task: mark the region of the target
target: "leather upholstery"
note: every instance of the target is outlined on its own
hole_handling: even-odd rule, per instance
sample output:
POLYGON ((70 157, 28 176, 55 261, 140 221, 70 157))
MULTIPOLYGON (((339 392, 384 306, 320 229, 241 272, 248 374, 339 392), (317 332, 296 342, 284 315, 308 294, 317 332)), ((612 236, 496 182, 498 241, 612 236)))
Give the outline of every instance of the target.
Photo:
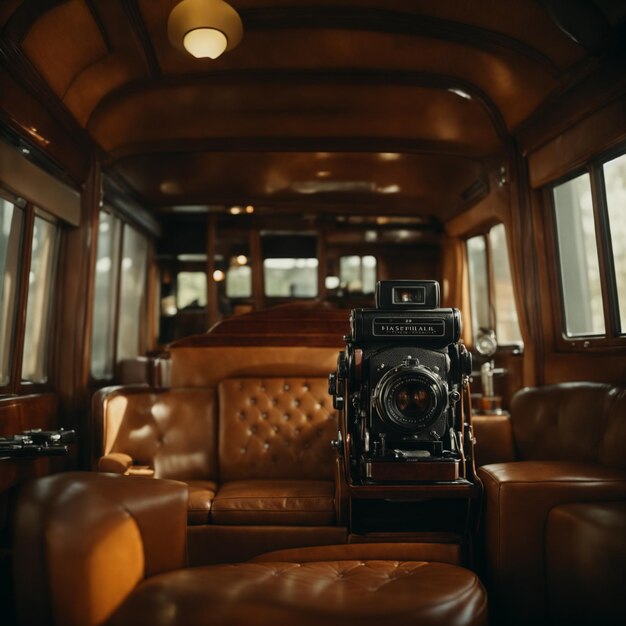
MULTIPOLYGON (((511 423, 518 462, 488 465, 479 469, 478 474, 484 483, 486 508, 484 529, 486 562, 492 590, 491 600, 502 621, 508 624, 549 623, 547 598, 552 596, 554 579, 546 579, 546 530, 550 512, 570 503, 583 503, 592 510, 604 506, 595 502, 624 500, 626 496, 626 388, 603 383, 572 382, 520 390, 511 402, 511 423)), ((596 604, 594 597, 587 594, 576 599, 591 608, 596 604)))
POLYGON ((187 480, 188 490, 189 494, 188 501, 188 523, 192 525, 205 524, 210 522, 211 509, 218 487, 216 481, 194 480, 187 480))
MULTIPOLYGON (((358 624, 362 626, 393 622, 405 624, 485 625, 487 617, 486 595, 475 573, 452 565, 402 559, 367 560, 341 559, 295 562, 268 561, 184 569, 184 553, 187 492, 184 483, 93 473, 66 473, 41 479, 23 489, 17 508, 15 552, 17 595, 22 623, 31 626, 132 626, 139 624, 232 626, 252 623, 262 625, 294 623, 306 626, 358 624)), ((375 546, 354 546, 354 550, 376 553, 375 546)))
POLYGON ((20 623, 32 626, 49 626, 51 621, 60 626, 95 626, 103 622, 143 578, 181 568, 185 564, 186 487, 180 483, 102 474, 76 472, 53 475, 29 484, 23 489, 18 502, 15 523, 14 559, 17 607, 20 623))
POLYGON ((102 454, 122 453, 131 457, 134 464, 154 468, 155 477, 180 480, 197 479, 215 480, 217 476, 215 394, 213 390, 195 389, 177 389, 158 391, 142 388, 131 390, 122 388, 102 390, 93 405, 100 407, 103 432, 102 443, 102 454))
POLYGON ((489 465, 479 469, 478 473, 483 482, 486 495, 486 511, 484 521, 484 529, 487 540, 486 553, 492 585, 502 606, 506 611, 508 623, 539 623, 546 613, 545 599, 546 593, 544 573, 544 532, 549 512, 554 506, 570 502, 589 502, 626 498, 626 472, 593 464, 557 461, 526 461, 522 462, 489 465))
POLYGON ((273 479, 332 480, 334 471, 334 453, 329 442, 337 435, 337 421, 327 389, 327 380, 318 378, 230 378, 219 384, 219 472, 221 482, 250 479, 273 479))
POLYGON ((549 513, 546 534, 546 549, 547 581, 549 592, 550 615, 554 624, 622 624, 626 612, 626 502, 615 502, 567 504, 555 507, 549 513))
POLYGON ((476 465, 481 466, 486 464, 507 462, 516 460, 510 415, 473 415, 472 420, 473 430, 476 441, 474 452, 476 465))
POLYGON ((626 412, 626 389, 601 383, 575 382, 520 390, 512 400, 511 411, 512 423, 516 449, 520 460, 567 460, 598 463, 612 467, 626 469, 626 420, 622 419, 626 412))
POLYGON ((429 561, 457 565, 461 564, 460 544, 424 543, 404 543, 393 543, 358 543, 294 548, 274 551, 257 556, 251 561, 258 562, 274 561, 303 563, 314 561, 365 560, 396 560, 429 561))
POLYGON ((290 480, 246 480, 226 483, 222 485, 213 503, 212 519, 215 524, 230 524, 261 525, 265 524, 317 526, 335 523, 334 484, 330 481, 290 480))
POLYGON ((106 625, 125 626, 143 623, 167 626, 231 626, 245 624, 260 626, 275 626, 279 624, 297 624, 301 626, 346 626, 352 624, 363 626, 378 626, 382 624, 468 626, 487 624, 486 595, 476 575, 468 570, 441 563, 389 560, 367 561, 348 560, 298 563, 270 562, 223 565, 185 570, 144 582, 106 625))
POLYGON ((223 524, 317 526, 336 523, 334 482, 336 460, 330 442, 337 434, 337 419, 327 392, 325 378, 235 378, 222 381, 218 390, 187 388, 158 391, 144 387, 119 387, 101 390, 94 399, 96 422, 102 425, 102 456, 97 464, 100 471, 170 478, 185 481, 189 487, 189 524, 194 525, 212 523, 223 524), (222 483, 230 482, 213 514, 215 496, 218 491, 218 477, 222 483), (297 484, 276 485, 283 479, 300 480, 297 484), (219 427, 217 400, 219 395, 219 427), (258 479, 270 480, 266 485, 258 479))

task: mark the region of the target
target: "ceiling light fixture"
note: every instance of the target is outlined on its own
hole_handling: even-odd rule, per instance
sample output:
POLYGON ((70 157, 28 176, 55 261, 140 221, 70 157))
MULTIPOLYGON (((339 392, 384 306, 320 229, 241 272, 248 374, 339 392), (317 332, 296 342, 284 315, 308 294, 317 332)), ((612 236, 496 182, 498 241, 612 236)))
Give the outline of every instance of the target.
POLYGON ((228 4, 222 0, 183 0, 172 9, 168 21, 168 37, 173 46, 181 50, 186 51, 196 58, 207 58, 216 59, 225 51, 237 46, 243 36, 243 25, 237 12, 228 4))

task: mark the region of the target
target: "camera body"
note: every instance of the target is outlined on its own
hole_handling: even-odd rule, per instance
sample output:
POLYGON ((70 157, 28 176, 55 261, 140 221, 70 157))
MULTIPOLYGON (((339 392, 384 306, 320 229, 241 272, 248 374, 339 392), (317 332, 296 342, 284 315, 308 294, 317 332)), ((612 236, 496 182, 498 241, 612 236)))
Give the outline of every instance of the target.
POLYGON ((339 354, 337 370, 329 375, 329 390, 336 409, 342 411, 338 447, 343 450, 352 483, 384 482, 445 482, 457 480, 465 474, 464 428, 461 409, 465 383, 471 372, 471 356, 460 341, 461 317, 459 309, 439 307, 439 284, 435 281, 379 281, 376 291, 376 308, 354 309, 350 316, 351 332, 346 338, 346 349, 339 354))

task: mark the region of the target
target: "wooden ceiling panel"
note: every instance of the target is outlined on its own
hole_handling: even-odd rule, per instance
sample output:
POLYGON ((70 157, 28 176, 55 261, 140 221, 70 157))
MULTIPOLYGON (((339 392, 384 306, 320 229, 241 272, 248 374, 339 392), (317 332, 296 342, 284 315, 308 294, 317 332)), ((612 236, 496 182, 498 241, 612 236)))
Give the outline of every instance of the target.
MULTIPOLYGON (((404 22, 403 28, 407 28, 407 18, 411 18, 415 34, 422 35, 429 30, 446 31, 448 41, 463 37, 463 32, 469 26, 473 27, 477 46, 484 45, 481 35, 492 33, 502 41, 510 40, 509 45, 522 44, 543 54, 563 70, 584 57, 584 50, 570 39, 565 37, 539 4, 530 0, 473 0, 469 2, 454 0, 387 0, 383 3, 379 0, 345 0, 339 4, 334 0, 318 0, 312 5, 303 5, 299 2, 284 2, 277 6, 275 0, 232 0, 231 4, 243 17, 244 29, 248 35, 256 29, 289 30, 300 30, 312 16, 323 13, 325 22, 344 32, 352 27, 359 28, 359 24, 373 23, 371 30, 387 30, 389 34, 399 34, 393 24, 404 22)), ((179 0, 165 0, 158 2, 151 0, 136 0, 156 48, 169 56, 166 33, 168 13, 179 0)), ((272 39, 280 33, 274 32, 267 39, 272 39)))
POLYGON ((108 54, 103 60, 92 65, 78 75, 66 92, 63 98, 64 103, 82 127, 86 126, 92 112, 99 102, 112 91, 144 75, 144 68, 139 58, 125 56, 119 53, 108 54))
POLYGON ((152 206, 200 203, 209 198, 216 204, 263 204, 291 206, 295 209, 327 202, 342 210, 356 203, 360 212, 396 211, 400 213, 427 215, 436 209, 437 213, 452 211, 462 204, 461 194, 485 174, 479 161, 463 158, 438 155, 388 153, 236 153, 214 153, 199 152, 188 154, 161 154, 138 156, 122 160, 116 164, 115 171, 152 206))
POLYGON ((556 77, 549 69, 513 49, 503 50, 498 54, 476 47, 433 39, 372 32, 299 29, 295 31, 277 31, 269 40, 267 32, 251 31, 235 50, 215 61, 197 60, 176 50, 166 41, 157 41, 155 47, 160 64, 168 75, 181 75, 181 81, 188 80, 195 74, 209 72, 266 70, 317 71, 391 71, 389 82, 435 81, 447 82, 451 87, 464 88, 470 92, 474 88, 485 94, 501 111, 510 129, 528 115, 556 84, 556 77))
POLYGON ((109 51, 97 24, 84 1, 78 0, 71 0, 53 8, 45 13, 34 23, 21 43, 22 49, 31 62, 59 98, 63 99, 64 94, 77 75, 87 67, 106 57, 109 51))
MULTIPOLYGON (((504 155, 529 118, 599 67, 600 62, 560 30, 543 6, 550 0, 317 0, 312 4, 291 0, 229 0, 245 22, 241 45, 214 61, 197 60, 175 49, 167 39, 167 19, 177 0, 6 0, 0 9, 0 68, 43 105, 77 143, 102 157, 106 168, 134 194, 156 209, 175 204, 205 204, 247 202, 296 210, 305 205, 315 211, 390 212, 450 217, 464 205, 463 192, 472 187, 472 199, 483 191, 484 161, 504 155), (401 155, 387 160, 379 155, 384 151, 401 155)), ((39 128, 41 124, 12 100, 4 107, 14 125, 39 128)), ((563 3, 562 11, 575 10, 574 4, 563 3)))
POLYGON ((278 140, 291 137, 389 137, 446 142, 452 152, 471 150, 475 155, 484 155, 497 150, 501 144, 487 111, 476 101, 464 99, 445 90, 379 85, 349 85, 344 83, 312 84, 298 83, 295 75, 292 84, 276 83, 270 80, 251 84, 229 85, 191 84, 178 87, 158 86, 122 97, 97 111, 88 125, 89 131, 104 150, 110 152, 127 145, 173 140, 193 140, 216 137, 272 137, 278 140))

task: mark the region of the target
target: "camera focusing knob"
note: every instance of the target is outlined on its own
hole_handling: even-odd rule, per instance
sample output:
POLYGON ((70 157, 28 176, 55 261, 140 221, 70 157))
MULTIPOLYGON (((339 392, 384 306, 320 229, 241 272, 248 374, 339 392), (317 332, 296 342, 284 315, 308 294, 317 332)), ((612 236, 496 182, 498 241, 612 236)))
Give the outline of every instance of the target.
POLYGON ((419 366, 419 360, 415 357, 411 355, 408 355, 404 363, 406 366, 413 367, 419 366))
POLYGON ((331 447, 340 451, 342 450, 343 446, 343 440, 342 436, 341 431, 338 431, 337 435, 337 439, 331 441, 331 447))
POLYGON ((452 403, 457 403, 461 398, 461 394, 455 389, 449 393, 449 398, 452 403))

